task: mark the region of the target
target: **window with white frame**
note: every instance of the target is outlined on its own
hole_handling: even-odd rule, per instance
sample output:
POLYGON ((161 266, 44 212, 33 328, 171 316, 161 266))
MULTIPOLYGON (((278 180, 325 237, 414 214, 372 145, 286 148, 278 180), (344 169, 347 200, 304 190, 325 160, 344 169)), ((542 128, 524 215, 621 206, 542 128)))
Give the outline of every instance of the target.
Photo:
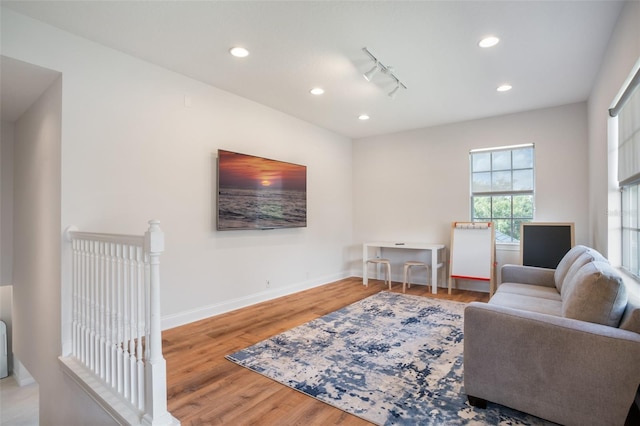
POLYGON ((640 278, 640 264, 639 260, 640 254, 638 247, 640 228, 638 202, 638 192, 640 184, 637 182, 621 187, 622 193, 622 254, 622 267, 635 276, 640 278))
POLYGON ((610 115, 617 118, 618 140, 618 179, 621 192, 621 243, 622 267, 635 276, 640 277, 640 161, 640 88, 640 70, 636 69, 621 95, 616 105, 610 111, 610 115))
POLYGON ((522 145, 472 150, 470 152, 470 163, 471 215, 472 221, 493 221, 496 233, 496 242, 513 243, 519 242, 520 236, 520 223, 533 221, 534 205, 535 160, 533 143, 522 145))

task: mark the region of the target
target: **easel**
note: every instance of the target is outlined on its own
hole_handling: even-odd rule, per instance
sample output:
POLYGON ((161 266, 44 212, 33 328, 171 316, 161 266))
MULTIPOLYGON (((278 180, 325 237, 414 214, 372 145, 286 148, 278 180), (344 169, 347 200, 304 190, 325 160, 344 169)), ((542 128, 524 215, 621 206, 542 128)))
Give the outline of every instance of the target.
POLYGON ((492 222, 452 222, 451 229, 451 244, 450 271, 448 287, 448 291, 450 295, 454 279, 489 281, 490 297, 495 291, 495 230, 492 222))

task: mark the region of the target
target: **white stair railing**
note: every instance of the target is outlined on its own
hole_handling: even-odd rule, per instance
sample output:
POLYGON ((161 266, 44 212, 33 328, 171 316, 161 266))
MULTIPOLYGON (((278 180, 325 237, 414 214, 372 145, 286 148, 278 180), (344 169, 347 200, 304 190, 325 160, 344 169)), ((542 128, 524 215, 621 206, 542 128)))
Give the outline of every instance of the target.
MULTIPOLYGON (((164 236, 157 221, 150 221, 148 231, 141 236, 91 233, 69 230, 68 234, 72 248, 72 306, 71 357, 76 361, 67 364, 79 365, 93 374, 99 384, 104 385, 117 397, 116 409, 121 410, 123 401, 134 414, 120 417, 127 419, 135 418, 137 422, 126 422, 147 425, 175 425, 180 423, 167 411, 166 363, 162 353, 160 306, 159 258, 164 249, 164 236)), ((99 391, 91 390, 92 395, 100 395, 99 391)))

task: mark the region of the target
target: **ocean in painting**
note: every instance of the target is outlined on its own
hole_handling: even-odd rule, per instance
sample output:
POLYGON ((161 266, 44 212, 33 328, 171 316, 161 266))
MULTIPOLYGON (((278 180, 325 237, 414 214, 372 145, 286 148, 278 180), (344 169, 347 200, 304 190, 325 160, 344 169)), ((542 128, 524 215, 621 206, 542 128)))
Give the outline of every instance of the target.
POLYGON ((218 194, 218 217, 217 226, 218 230, 237 229, 259 229, 293 227, 306 227, 306 191, 286 190, 275 188, 246 189, 228 188, 220 188, 218 194))

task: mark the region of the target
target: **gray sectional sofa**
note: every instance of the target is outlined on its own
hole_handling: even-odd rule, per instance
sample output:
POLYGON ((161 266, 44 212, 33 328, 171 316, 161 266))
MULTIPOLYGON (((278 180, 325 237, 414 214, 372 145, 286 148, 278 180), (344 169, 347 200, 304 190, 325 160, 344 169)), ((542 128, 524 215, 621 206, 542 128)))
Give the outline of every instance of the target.
POLYGON ((575 246, 563 257, 556 270, 507 264, 502 269, 502 283, 488 303, 470 303, 464 311, 464 388, 471 404, 482 407, 488 401, 510 407, 564 425, 623 425, 640 384, 640 300, 625 284, 620 275, 599 252, 584 246, 575 246))

